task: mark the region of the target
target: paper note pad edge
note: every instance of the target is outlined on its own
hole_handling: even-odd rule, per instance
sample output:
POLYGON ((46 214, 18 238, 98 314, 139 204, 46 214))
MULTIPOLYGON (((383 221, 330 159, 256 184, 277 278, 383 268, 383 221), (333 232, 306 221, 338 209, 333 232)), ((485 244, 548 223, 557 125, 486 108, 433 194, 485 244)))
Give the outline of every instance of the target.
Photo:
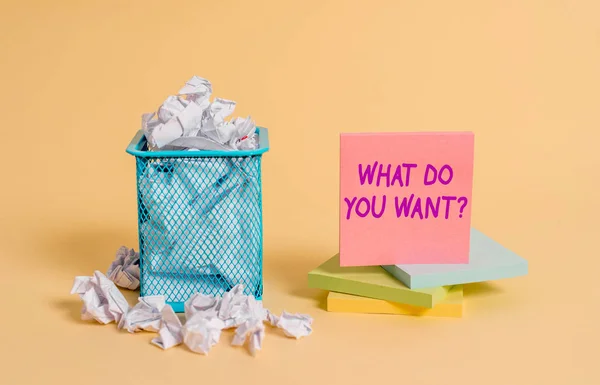
POLYGON ((431 308, 441 301, 446 297, 449 287, 439 287, 433 295, 425 293, 416 292, 409 289, 403 290, 399 290, 383 286, 356 281, 347 280, 342 278, 322 275, 311 272, 308 275, 308 283, 309 287, 319 289, 349 294, 394 302, 402 303, 415 306, 431 308))
POLYGON ((449 292, 448 296, 442 301, 432 308, 415 307, 407 304, 403 304, 389 301, 333 292, 328 293, 327 300, 327 311, 334 312, 356 313, 369 314, 386 314, 440 317, 461 318, 463 314, 463 290, 462 285, 455 285, 449 292))

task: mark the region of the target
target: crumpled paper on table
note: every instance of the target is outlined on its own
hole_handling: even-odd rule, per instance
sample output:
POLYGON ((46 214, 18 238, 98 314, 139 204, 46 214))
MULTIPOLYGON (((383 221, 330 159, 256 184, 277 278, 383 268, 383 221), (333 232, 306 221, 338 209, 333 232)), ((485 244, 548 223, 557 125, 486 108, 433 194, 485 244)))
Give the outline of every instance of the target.
POLYGON ((167 305, 161 309, 162 322, 158 333, 159 335, 151 341, 151 343, 165 350, 183 343, 182 324, 178 317, 173 310, 171 306, 167 305))
POLYGON ((139 302, 124 315, 118 325, 119 329, 126 329, 128 332, 133 333, 144 330, 154 332, 158 332, 161 325, 162 317, 161 311, 166 304, 164 296, 145 296, 138 299, 139 302))
POLYGON ((84 304, 82 311, 82 319, 89 320, 94 319, 103 324, 115 321, 119 329, 125 329, 131 333, 142 331, 155 332, 159 335, 150 342, 165 350, 183 343, 192 351, 201 354, 208 354, 212 347, 219 342, 222 330, 236 328, 235 334, 231 344, 235 346, 243 346, 248 340, 248 348, 252 356, 261 350, 265 332, 264 322, 268 322, 272 326, 283 329, 285 336, 299 338, 310 335, 312 331, 312 319, 309 315, 284 313, 278 318, 262 306, 262 302, 257 300, 252 296, 244 295, 244 285, 237 285, 222 296, 210 296, 198 293, 191 296, 185 304, 186 323, 183 325, 169 304, 166 304, 164 296, 152 296, 140 297, 137 304, 131 308, 114 283, 97 270, 92 277, 76 277, 70 294, 79 294, 84 304))
POLYGON ((237 328, 234 337, 232 341, 232 345, 237 346, 243 346, 247 338, 249 338, 249 350, 252 355, 255 355, 258 351, 262 349, 262 344, 265 334, 265 329, 263 320, 256 318, 250 318, 237 328))
POLYGON ((129 249, 123 245, 117 250, 115 259, 110 266, 107 272, 108 278, 118 286, 131 290, 135 290, 140 286, 139 278, 140 280, 139 254, 133 249, 129 249))
POLYGON ((95 271, 93 276, 79 276, 75 278, 74 284, 71 290, 71 294, 79 294, 80 297, 84 304, 81 313, 82 320, 95 320, 103 324, 107 324, 113 322, 119 323, 124 315, 129 311, 129 305, 124 297, 112 281, 99 271, 95 271))
POLYGON ((296 338, 306 337, 312 333, 312 319, 309 315, 297 314, 291 314, 284 311, 280 317, 274 315, 262 306, 262 302, 256 300, 253 296, 243 295, 244 286, 240 284, 236 286, 221 297, 196 294, 189 298, 185 305, 185 313, 188 320, 184 328, 184 342, 192 351, 208 355, 210 348, 216 344, 220 335, 220 330, 237 327, 232 345, 241 346, 248 340, 248 349, 253 356, 262 348, 262 344, 265 334, 264 321, 283 330, 286 336, 296 338))
POLYGON ((164 296, 145 296, 138 299, 139 302, 122 318, 118 328, 125 329, 131 333, 143 331, 155 332, 159 334, 156 338, 152 339, 151 343, 165 350, 182 343, 183 339, 181 322, 170 305, 166 304, 164 296))
POLYGON ((214 345, 217 344, 220 338, 221 332, 225 327, 225 323, 219 318, 212 316, 207 317, 201 314, 196 314, 187 320, 183 328, 183 339, 185 344, 191 351, 203 354, 207 354, 214 345))
POLYGON ((286 336, 291 337, 298 339, 310 335, 312 332, 312 324, 313 320, 310 316, 302 314, 293 314, 283 311, 282 315, 276 319, 275 326, 283 330, 286 336))
POLYGON ((142 114, 142 128, 149 144, 149 150, 219 150, 223 151, 238 150, 251 150, 257 147, 255 124, 251 117, 226 120, 234 111, 237 102, 217 97, 211 104, 212 84, 207 80, 194 75, 180 90, 177 95, 168 97, 159 108, 157 112, 142 114))

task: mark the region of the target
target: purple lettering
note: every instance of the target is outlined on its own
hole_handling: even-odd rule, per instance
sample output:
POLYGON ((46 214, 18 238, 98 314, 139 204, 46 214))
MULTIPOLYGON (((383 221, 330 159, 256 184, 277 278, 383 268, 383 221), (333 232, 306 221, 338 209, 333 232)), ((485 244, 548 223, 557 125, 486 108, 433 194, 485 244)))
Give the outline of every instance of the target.
POLYGON ((356 206, 356 213, 362 218, 366 217, 370 211, 370 203, 368 199, 364 197, 360 198, 356 206), (360 211, 360 206, 363 201, 366 205, 366 209, 362 214, 360 211))
POLYGON ((369 165, 366 166, 366 169, 363 173, 363 165, 359 163, 358 167, 359 177, 361 185, 364 185, 365 181, 368 179, 369 186, 371 184, 372 184, 374 176, 377 166, 378 162, 376 161, 373 166, 369 165))
POLYGON ((383 172, 383 164, 379 164, 379 171, 377 179, 376 186, 380 187, 380 181, 383 175, 384 178, 385 176, 386 182, 386 187, 390 187, 390 182, 391 164, 387 164, 387 172, 383 172))
POLYGON ((457 199, 457 202, 460 203, 462 202, 462 204, 460 208, 460 211, 459 218, 462 218, 464 209, 468 203, 468 199, 465 197, 461 197, 457 199))
POLYGON ((405 169, 406 167, 406 186, 409 186, 410 180, 410 174, 411 168, 416 168, 417 166, 417 164, 407 163, 403 163, 402 165, 405 169))
POLYGON ((414 218, 416 212, 417 213, 418 213, 421 220, 423 217, 421 206, 421 200, 420 196, 416 201, 412 211, 411 218, 414 218))
POLYGON ((446 185, 450 183, 453 177, 453 170, 449 165, 445 165, 439 170, 438 179, 443 185, 446 185), (448 170, 449 176, 445 181, 442 177, 444 170, 448 170))
POLYGON ((400 187, 404 187, 404 186, 401 175, 401 171, 402 169, 400 165, 399 164, 396 168, 394 175, 391 182, 391 186, 393 186, 395 181, 398 180, 400 187))
POLYGON ((450 202, 450 201, 454 201, 458 198, 455 196, 442 196, 441 199, 445 201, 446 201, 445 220, 449 218, 450 202))
POLYGON ((347 220, 350 219, 350 216, 352 208, 357 199, 357 197, 354 197, 351 202, 348 198, 344 198, 344 199, 348 206, 348 209, 346 217, 347 220))
POLYGON ((437 179, 437 173, 438 173, 436 168, 430 164, 429 163, 426 167, 426 170, 424 176, 424 185, 431 185, 435 183, 437 179), (429 171, 432 170, 433 174, 433 178, 430 180, 428 180, 429 171))
POLYGON ((426 198, 425 211, 425 218, 429 218, 429 214, 430 212, 434 213, 432 214, 434 218, 437 218, 439 213, 439 208, 441 200, 440 196, 439 198, 438 196, 435 206, 434 205, 433 200, 429 197, 426 198))
POLYGON ((378 214, 376 211, 376 196, 373 196, 372 205, 371 204, 372 210, 372 214, 374 218, 381 218, 385 210, 386 202, 386 195, 383 195, 382 198, 382 204, 381 209, 378 214))
POLYGON ((414 194, 411 194, 410 198, 407 200, 406 196, 402 199, 402 203, 400 205, 399 203, 399 199, 396 195, 395 200, 395 202, 396 214, 398 218, 402 216, 404 213, 404 217, 408 217, 409 211, 412 204, 412 201, 414 197, 414 194))

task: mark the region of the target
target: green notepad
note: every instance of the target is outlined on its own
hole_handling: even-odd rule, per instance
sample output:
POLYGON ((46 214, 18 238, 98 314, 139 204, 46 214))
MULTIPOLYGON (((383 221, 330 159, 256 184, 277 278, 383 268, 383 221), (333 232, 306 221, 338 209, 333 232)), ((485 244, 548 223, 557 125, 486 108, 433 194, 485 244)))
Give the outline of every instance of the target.
POLYGON ((379 266, 357 267, 340 267, 339 253, 308 274, 308 287, 331 291, 390 301, 422 307, 431 308, 444 299, 452 286, 445 286, 414 290, 410 289, 379 266))

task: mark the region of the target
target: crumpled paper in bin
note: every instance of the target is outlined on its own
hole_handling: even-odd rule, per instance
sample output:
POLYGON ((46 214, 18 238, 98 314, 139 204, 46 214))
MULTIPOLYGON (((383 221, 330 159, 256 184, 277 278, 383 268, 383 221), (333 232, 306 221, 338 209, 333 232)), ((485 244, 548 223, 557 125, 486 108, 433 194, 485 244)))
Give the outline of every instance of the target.
POLYGON ((219 150, 223 151, 256 149, 257 144, 254 121, 249 117, 226 120, 234 111, 237 102, 217 97, 211 104, 212 84, 207 80, 194 75, 180 90, 177 95, 168 96, 156 112, 142 114, 142 128, 149 144, 149 150, 219 150))
MULTIPOLYGON (((201 275, 219 276, 231 285, 243 282, 252 291, 260 285, 260 239, 253 234, 258 229, 250 224, 260 222, 260 203, 253 194, 258 188, 249 168, 250 163, 246 160, 222 158, 194 159, 179 159, 153 163, 147 166, 140 178, 140 193, 146 216, 140 227, 141 236, 144 241, 144 262, 148 272, 154 274, 170 274, 184 278, 201 275)), ((206 285, 212 285, 216 281, 206 278, 206 285)))

